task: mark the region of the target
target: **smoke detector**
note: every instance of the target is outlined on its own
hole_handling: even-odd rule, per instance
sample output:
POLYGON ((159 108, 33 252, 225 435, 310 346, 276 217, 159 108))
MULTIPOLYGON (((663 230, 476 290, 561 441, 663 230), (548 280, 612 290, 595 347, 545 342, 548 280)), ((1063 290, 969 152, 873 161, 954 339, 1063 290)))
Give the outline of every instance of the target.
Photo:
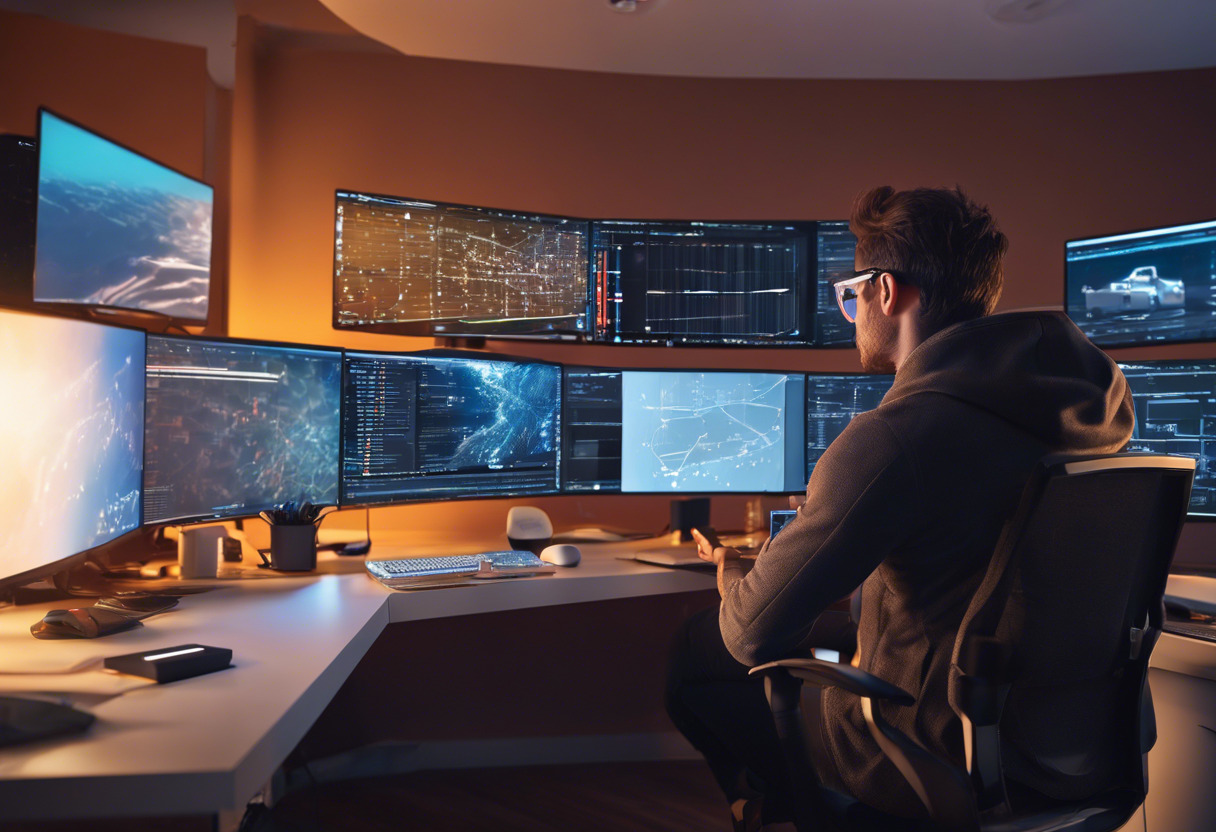
POLYGON ((614 11, 620 13, 639 13, 648 9, 652 4, 653 0, 608 0, 609 7, 614 11))
POLYGON ((999 22, 1016 23, 1026 23, 1033 22, 1043 19, 1071 1, 1072 0, 986 0, 986 11, 988 15, 999 22))

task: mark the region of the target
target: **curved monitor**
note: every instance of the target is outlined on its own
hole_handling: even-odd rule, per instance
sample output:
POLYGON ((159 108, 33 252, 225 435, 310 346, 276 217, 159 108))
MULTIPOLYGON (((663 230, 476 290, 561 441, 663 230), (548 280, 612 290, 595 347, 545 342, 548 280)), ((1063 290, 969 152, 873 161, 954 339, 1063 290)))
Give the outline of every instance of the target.
POLYGON ((1216 336, 1216 220, 1068 241, 1066 245, 1066 288, 1065 307, 1068 314, 1095 344, 1106 347, 1215 340, 1216 336))
POLYGON ((207 318, 211 268, 213 189, 44 109, 39 112, 38 159, 38 191, 34 277, 34 301, 86 305, 99 308, 143 312, 185 322, 204 322, 207 318))
POLYGON ((150 335, 148 339, 144 522, 150 524, 249 516, 289 501, 337 504, 340 443, 341 351, 261 342, 150 335))
POLYGON ((595 339, 604 342, 641 344, 852 347, 854 327, 837 312, 831 280, 854 269, 855 238, 844 221, 812 222, 594 220, 590 235, 595 339))
POLYGON ((1185 455, 1197 460, 1188 513, 1188 519, 1216 520, 1216 359, 1195 359, 1191 360, 1149 360, 1118 363, 1132 391, 1135 415, 1135 427, 1126 451, 1185 455))
POLYGON ((557 364, 486 357, 439 350, 410 354, 346 352, 344 373, 342 506, 367 505, 423 500, 499 497, 557 493, 559 478, 561 368, 557 364))
POLYGON ((566 366, 564 370, 562 487, 565 492, 798 494, 805 486, 804 420, 805 373, 680 370, 637 370, 566 366))
POLYGON ((344 191, 337 191, 335 215, 334 326, 404 334, 465 335, 500 337, 572 337, 588 334, 587 221, 344 191))
POLYGON ((0 310, 0 389, 7 391, 8 401, 0 411, 0 443, 4 456, 3 474, 0 478, 0 503, 6 510, 4 547, 0 548, 0 584, 15 584, 43 577, 68 565, 74 557, 139 528, 141 512, 144 410, 144 335, 142 331, 44 315, 0 310))

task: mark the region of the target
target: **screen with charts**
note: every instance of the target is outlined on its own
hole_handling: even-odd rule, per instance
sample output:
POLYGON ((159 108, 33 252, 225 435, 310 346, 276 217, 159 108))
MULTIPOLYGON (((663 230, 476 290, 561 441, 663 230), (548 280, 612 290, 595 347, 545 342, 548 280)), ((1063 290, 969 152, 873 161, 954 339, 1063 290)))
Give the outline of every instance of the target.
POLYGON ((561 367, 547 363, 462 356, 438 352, 408 354, 346 353, 344 380, 342 505, 367 505, 419 500, 513 496, 552 493, 558 491, 561 381, 561 367))
POLYGON ((1216 359, 1199 360, 1163 360, 1119 363, 1132 391, 1136 419, 1133 437, 1126 450, 1130 451, 1185 455, 1197 460, 1189 512, 1189 516, 1216 519, 1216 379, 1216 359))
POLYGON ((1066 242, 1066 312, 1095 344, 1106 347, 1216 339, 1216 221, 1210 221, 1066 242))
POLYGON ((588 333, 587 222, 578 220, 340 191, 336 193, 334 325, 410 334, 554 337, 588 333))
POLYGON ((213 197, 212 188, 44 110, 40 112, 34 297, 36 301, 72 303, 150 312, 185 321, 205 321, 207 317, 211 264, 213 197))
POLYGON ((142 453, 144 421, 144 332, 81 321, 0 310, 0 385, 12 396, 0 413, 0 445, 4 450, 3 474, 0 478, 0 500, 7 510, 5 544, 0 552, 0 583, 15 576, 36 571, 116 538, 140 526, 142 453))
POLYGON ((289 501, 336 505, 338 494, 341 351, 204 338, 148 336, 144 522, 150 524, 247 516, 289 501))
POLYGON ((786 223, 606 220, 590 224, 596 340, 614 343, 629 343, 851 346, 853 328, 837 311, 829 280, 853 268, 854 239, 845 222, 790 222, 786 223))
POLYGON ((802 490, 804 465, 802 408, 804 404, 803 374, 681 370, 619 370, 567 366, 564 380, 563 489, 569 492, 618 491, 626 493, 790 493, 802 490))
POLYGON ((806 388, 806 476, 808 480, 816 463, 830 445, 856 415, 876 408, 893 384, 894 375, 852 374, 812 374, 807 375, 806 388))

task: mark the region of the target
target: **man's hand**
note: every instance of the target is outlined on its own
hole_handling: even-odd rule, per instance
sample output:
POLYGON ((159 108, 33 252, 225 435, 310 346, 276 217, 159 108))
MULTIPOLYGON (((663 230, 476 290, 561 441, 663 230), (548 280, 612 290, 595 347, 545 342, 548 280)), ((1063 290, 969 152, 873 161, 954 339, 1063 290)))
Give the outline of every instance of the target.
POLYGON ((708 529, 704 532, 694 528, 691 533, 697 545, 698 555, 701 559, 719 566, 725 561, 739 559, 742 554, 739 550, 722 545, 713 531, 708 529))
POLYGON ((789 508, 792 510, 797 510, 801 508, 801 506, 805 504, 806 498, 802 495, 790 495, 788 499, 789 508))

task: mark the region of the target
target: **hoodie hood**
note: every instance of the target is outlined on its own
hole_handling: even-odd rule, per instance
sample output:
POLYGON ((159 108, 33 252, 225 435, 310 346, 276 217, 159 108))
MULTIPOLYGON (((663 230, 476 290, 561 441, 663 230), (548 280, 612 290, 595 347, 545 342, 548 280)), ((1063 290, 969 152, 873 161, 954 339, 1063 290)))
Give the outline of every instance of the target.
POLYGON ((1095 454, 1121 450, 1135 423, 1129 386, 1114 361, 1090 342, 1067 316, 1058 312, 1016 312, 989 316, 947 327, 920 344, 904 362, 882 404, 886 405, 917 394, 934 393, 958 399, 1009 421, 1050 446, 1062 449, 1090 448, 1095 454))

